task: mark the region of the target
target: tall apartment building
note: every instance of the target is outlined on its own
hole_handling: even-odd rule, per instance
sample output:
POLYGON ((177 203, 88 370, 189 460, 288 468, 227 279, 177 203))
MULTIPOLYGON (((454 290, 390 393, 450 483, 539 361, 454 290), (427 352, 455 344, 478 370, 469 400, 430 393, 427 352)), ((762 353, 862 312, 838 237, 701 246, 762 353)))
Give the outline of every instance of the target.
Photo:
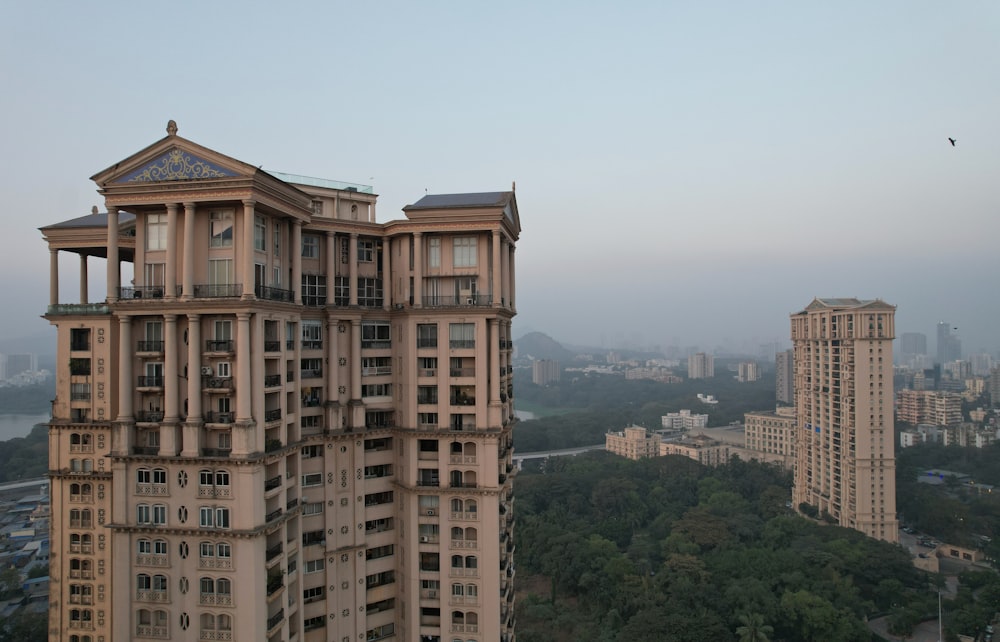
POLYGON ((794 404, 794 350, 787 350, 776 353, 775 363, 776 369, 776 403, 790 405, 794 404))
POLYGON ((955 425, 962 422, 962 396, 957 393, 938 391, 916 390, 903 389, 897 393, 897 414, 900 421, 914 425, 923 424, 939 426, 955 425))
POLYGON ((937 358, 936 363, 940 364, 944 364, 961 359, 961 342, 957 335, 953 334, 953 329, 950 322, 943 321, 938 323, 936 328, 937 338, 936 351, 937 349, 937 358))
POLYGON ((547 359, 537 359, 532 362, 532 380, 534 384, 543 386, 560 380, 561 370, 559 362, 547 359))
POLYGON ((759 380, 761 376, 761 371, 759 365, 755 362, 741 362, 738 364, 737 377, 737 381, 743 383, 753 382, 759 380))
POLYGON ((163 639, 316 642, 323 640, 513 641, 512 346, 510 327, 515 310, 514 247, 521 229, 514 192, 432 195, 404 208, 405 220, 375 223, 376 196, 365 186, 270 173, 179 137, 171 121, 166 137, 93 176, 109 210, 42 228, 51 255, 49 322, 58 328, 57 390, 50 430, 52 578, 50 640, 72 642, 163 639), (59 251, 80 255, 79 303, 60 303, 59 251), (87 269, 94 256, 107 259, 107 299, 88 303, 87 269), (133 265, 134 282, 122 284, 122 263, 133 265))
POLYGON ((699 352, 688 356, 688 379, 695 379, 710 378, 714 377, 714 357, 708 353, 699 352))
POLYGON ((805 503, 830 516, 842 526, 858 530, 873 538, 894 542, 898 540, 898 525, 895 506, 895 482, 892 343, 894 336, 894 307, 880 300, 849 299, 816 299, 800 312, 791 315, 791 336, 793 340, 797 423, 795 443, 796 463, 794 475, 793 502, 795 506, 805 503))

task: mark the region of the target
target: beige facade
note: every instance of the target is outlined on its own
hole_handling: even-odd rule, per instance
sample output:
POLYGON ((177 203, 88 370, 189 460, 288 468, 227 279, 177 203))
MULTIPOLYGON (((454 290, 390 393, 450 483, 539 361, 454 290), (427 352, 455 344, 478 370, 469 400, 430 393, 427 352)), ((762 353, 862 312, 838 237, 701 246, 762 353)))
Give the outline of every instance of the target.
POLYGON ((700 352, 688 357, 688 379, 695 379, 710 378, 714 377, 714 356, 709 354, 700 352))
POLYGON ((957 393, 939 391, 917 390, 904 389, 898 392, 897 397, 896 413, 900 421, 914 425, 925 424, 941 426, 953 425, 962 422, 962 396, 957 393))
POLYGON ((607 433, 605 447, 608 452, 634 460, 659 456, 661 439, 660 435, 650 432, 645 427, 633 426, 621 431, 607 433))
POLYGON ((744 417, 745 433, 745 446, 748 450, 772 456, 764 459, 770 461, 780 461, 785 466, 790 466, 795 458, 796 415, 794 407, 779 407, 774 411, 756 412, 746 413, 744 417))
POLYGON ((692 436, 686 436, 676 441, 664 442, 660 443, 660 456, 679 455, 699 462, 704 465, 713 467, 728 463, 730 457, 733 453, 734 448, 728 444, 703 435, 696 435, 692 436))
POLYGON ((404 209, 406 219, 375 223, 376 196, 364 186, 269 173, 179 137, 172 122, 166 137, 94 176, 108 210, 41 229, 51 252, 50 304, 45 318, 58 328, 57 393, 49 432, 52 505, 51 607, 50 640, 72 642, 135 640, 251 640, 301 642, 332 640, 513 641, 512 349, 511 320, 516 310, 514 247, 521 230, 514 192, 427 196, 404 209), (79 302, 61 302, 58 252, 80 254, 79 302), (88 303, 88 256, 106 259, 107 299, 88 303), (122 284, 122 265, 132 263, 134 282, 122 284))
POLYGON ((855 299, 815 299, 806 309, 791 316, 791 336, 793 343, 797 424, 795 441, 796 463, 794 475, 793 502, 795 506, 806 503, 829 515, 842 526, 858 530, 873 538, 896 542, 898 538, 895 498, 892 341, 894 337, 894 307, 880 300, 862 301, 855 299))

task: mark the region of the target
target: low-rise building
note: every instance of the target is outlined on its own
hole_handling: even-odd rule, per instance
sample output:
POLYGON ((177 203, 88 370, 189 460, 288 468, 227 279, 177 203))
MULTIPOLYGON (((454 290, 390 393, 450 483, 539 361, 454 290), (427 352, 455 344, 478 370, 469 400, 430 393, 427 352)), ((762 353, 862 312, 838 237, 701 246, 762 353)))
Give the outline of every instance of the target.
POLYGON ((620 431, 609 431, 606 435, 606 442, 605 447, 608 452, 635 460, 660 456, 660 450, 661 438, 659 434, 649 431, 644 427, 632 426, 620 431))
POLYGON ((661 416, 661 424, 664 429, 677 430, 693 430, 707 427, 708 423, 708 414, 692 414, 689 409, 683 409, 678 412, 661 416))
POLYGON ((660 443, 659 448, 660 455, 679 455, 687 457, 707 466, 716 466, 728 463, 732 449, 730 445, 711 438, 705 435, 694 435, 692 436, 685 436, 679 440, 660 443))

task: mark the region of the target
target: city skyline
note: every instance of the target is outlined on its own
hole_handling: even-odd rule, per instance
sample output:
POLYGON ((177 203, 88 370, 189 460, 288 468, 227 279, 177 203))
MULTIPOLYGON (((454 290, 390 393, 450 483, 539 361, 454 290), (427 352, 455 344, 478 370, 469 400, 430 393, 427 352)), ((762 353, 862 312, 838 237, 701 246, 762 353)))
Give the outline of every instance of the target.
MULTIPOLYGON (((8 246, 0 265, 16 277, 4 282, 3 339, 44 333, 45 259, 39 227, 87 214, 102 201, 85 175, 130 153, 134 142, 158 135, 167 119, 176 119, 182 135, 273 170, 374 185, 380 222, 402 218, 402 208, 429 193, 498 189, 516 181, 521 207, 537 213, 519 247, 522 309, 513 334, 535 330, 581 345, 750 345, 784 340, 788 319, 802 300, 839 294, 893 301, 899 331, 931 335, 942 318, 956 326, 966 354, 1000 347, 990 320, 1000 313, 1000 302, 978 294, 973 277, 994 267, 992 240, 1000 230, 993 177, 998 169, 1000 87, 990 82, 1000 8, 986 1, 951 5, 895 2, 808 7, 788 2, 766 11, 734 4, 712 7, 640 3, 568 13, 544 2, 496 6, 307 6, 295 8, 228 3, 163 11, 111 2, 105 11, 12 4, 0 10, 8 28, 0 48, 6 89, 2 191, 6 195, 8 246), (132 36, 170 32, 172 49, 195 55, 211 37, 210 61, 178 65, 176 56, 125 54, 120 44, 132 36), (337 36, 326 37, 313 25, 329 25, 337 36)), ((101 276, 90 275, 98 298, 101 276)))

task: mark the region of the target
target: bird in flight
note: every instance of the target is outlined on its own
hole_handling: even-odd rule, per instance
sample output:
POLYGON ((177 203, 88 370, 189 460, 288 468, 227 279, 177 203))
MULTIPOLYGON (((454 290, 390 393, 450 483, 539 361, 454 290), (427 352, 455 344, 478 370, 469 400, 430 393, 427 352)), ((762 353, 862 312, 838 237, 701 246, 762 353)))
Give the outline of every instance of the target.
POLYGON ((948 139, 950 143, 953 147, 956 145, 956 139, 949 137, 948 139))

